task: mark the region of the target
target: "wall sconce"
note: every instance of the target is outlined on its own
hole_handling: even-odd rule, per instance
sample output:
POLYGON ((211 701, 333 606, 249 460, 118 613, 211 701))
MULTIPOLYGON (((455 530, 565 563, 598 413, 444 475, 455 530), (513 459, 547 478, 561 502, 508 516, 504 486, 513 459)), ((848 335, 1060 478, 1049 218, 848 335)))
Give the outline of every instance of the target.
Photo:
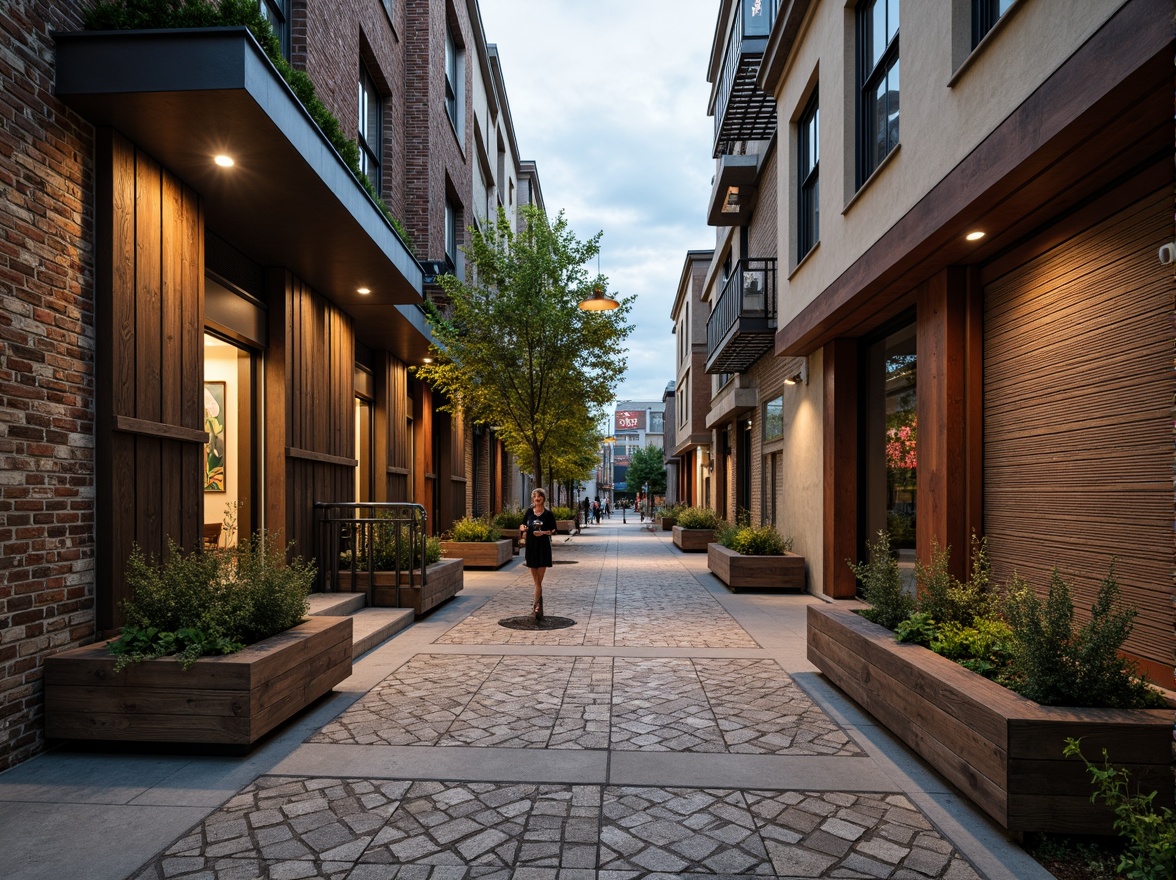
POLYGON ((807 384, 807 359, 801 362, 798 369, 792 374, 785 378, 784 384, 791 386, 803 384, 807 384))

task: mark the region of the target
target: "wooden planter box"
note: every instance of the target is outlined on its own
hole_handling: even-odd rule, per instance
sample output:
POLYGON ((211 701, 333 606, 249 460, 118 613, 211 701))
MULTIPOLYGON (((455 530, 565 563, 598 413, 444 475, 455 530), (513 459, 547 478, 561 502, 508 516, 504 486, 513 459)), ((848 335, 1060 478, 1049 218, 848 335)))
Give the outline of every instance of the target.
POLYGON ((1172 745, 1173 710, 1123 710, 1045 707, 1020 696, 920 646, 896 643, 893 633, 848 610, 813 604, 808 607, 808 657, 825 675, 1010 832, 1036 831, 1112 834, 1112 813, 1102 802, 1091 804, 1092 784, 1083 762, 1061 756, 1066 737, 1082 737, 1084 754, 1099 764, 1104 747, 1112 764, 1129 769, 1132 787, 1158 791, 1156 806, 1173 804, 1172 745))
POLYGON ((660 524, 660 529, 666 531, 671 531, 676 523, 676 517, 665 516, 659 518, 660 524))
POLYGON ((714 529, 688 529, 674 524, 672 528, 672 541, 681 550, 685 552, 706 552, 709 544, 714 541, 714 529))
MULTIPOLYGON (((422 589, 419 576, 415 578, 415 585, 410 588, 408 572, 400 572, 401 589, 397 592, 396 585, 396 571, 375 571, 371 577, 369 600, 373 607, 398 607, 413 608, 416 616, 420 616, 453 596, 463 588, 463 560, 459 558, 444 558, 427 566, 425 584, 422 589)), ((339 572, 339 582, 337 589, 342 592, 353 592, 353 585, 350 571, 339 572)), ((357 572, 355 588, 362 592, 368 589, 368 576, 366 572, 357 572)))
POLYGON ((519 555, 520 549, 520 541, 521 533, 517 528, 513 529, 504 528, 500 530, 503 538, 511 541, 511 548, 513 557, 519 555))
POLYGON ((709 543, 707 548, 708 556, 708 568, 734 592, 743 589, 793 589, 801 591, 805 590, 805 557, 792 553, 787 553, 781 556, 746 556, 717 543, 709 543))
POLYGON ((497 569, 512 559, 512 547, 510 539, 500 539, 495 541, 471 542, 441 541, 442 554, 448 558, 463 559, 465 568, 497 569))
POLYGON ((104 642, 65 651, 47 658, 44 665, 45 735, 52 739, 169 742, 250 745, 350 676, 352 669, 352 618, 320 616, 230 655, 200 658, 186 671, 174 657, 137 662, 115 674, 115 659, 104 642))
POLYGON ((556 532, 559 534, 570 534, 575 526, 575 520, 571 519, 564 520, 558 519, 556 521, 556 532))

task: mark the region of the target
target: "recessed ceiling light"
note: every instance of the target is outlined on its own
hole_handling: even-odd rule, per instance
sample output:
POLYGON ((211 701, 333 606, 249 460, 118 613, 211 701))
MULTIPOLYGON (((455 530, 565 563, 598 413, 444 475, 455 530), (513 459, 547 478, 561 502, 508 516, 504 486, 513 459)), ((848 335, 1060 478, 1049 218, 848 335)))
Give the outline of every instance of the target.
POLYGON ((358 293, 362 295, 367 295, 371 293, 370 289, 366 287, 359 287, 357 290, 358 293))
POLYGON ((218 166, 226 168, 234 166, 234 162, 233 158, 225 154, 219 154, 214 157, 214 161, 218 166))
POLYGON ((985 237, 986 233, 982 231, 974 231, 966 234, 966 240, 971 241, 977 241, 985 237))
POLYGON ((429 364, 433 362, 433 359, 430 357, 425 357, 421 360, 426 364, 429 364))

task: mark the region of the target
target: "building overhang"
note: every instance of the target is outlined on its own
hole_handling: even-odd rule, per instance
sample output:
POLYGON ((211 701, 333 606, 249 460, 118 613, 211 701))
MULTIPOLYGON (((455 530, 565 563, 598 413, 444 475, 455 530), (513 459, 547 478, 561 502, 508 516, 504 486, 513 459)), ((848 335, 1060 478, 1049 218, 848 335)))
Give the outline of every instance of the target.
POLYGON ((56 33, 56 96, 95 126, 115 129, 198 192, 203 199, 206 225, 263 266, 285 266, 355 318, 357 335, 366 345, 389 349, 411 361, 413 351, 427 352, 429 334, 417 307, 422 301, 423 274, 419 263, 245 28, 56 33), (232 168, 217 167, 212 158, 219 153, 233 157, 232 168))
POLYGON ((739 226, 749 224, 758 196, 758 182, 762 155, 756 154, 721 156, 708 204, 708 226, 739 226))
POLYGON ((838 337, 859 338, 910 307, 916 286, 947 267, 983 264, 1099 194, 1116 189, 1144 168, 1162 165, 1170 181, 1172 172, 1171 83, 1173 39, 1168 6, 1161 0, 1130 0, 963 160, 836 279, 775 334, 776 356, 808 355, 838 337), (978 246, 965 241, 965 233, 976 227, 990 232, 978 246))
POLYGON ((739 417, 755 410, 757 403, 757 390, 753 387, 739 387, 733 382, 712 400, 711 408, 706 417, 706 428, 712 429, 723 425, 739 417))

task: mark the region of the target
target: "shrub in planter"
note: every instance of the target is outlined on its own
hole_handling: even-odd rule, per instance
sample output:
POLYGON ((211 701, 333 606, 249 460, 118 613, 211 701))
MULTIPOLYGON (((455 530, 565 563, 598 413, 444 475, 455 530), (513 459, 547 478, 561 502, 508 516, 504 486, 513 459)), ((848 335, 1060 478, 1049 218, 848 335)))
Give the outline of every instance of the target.
POLYGON ((284 631, 300 623, 308 610, 307 598, 316 574, 314 564, 297 559, 287 563, 285 544, 258 534, 231 547, 185 553, 171 541, 164 561, 149 559, 136 547, 128 563, 127 580, 131 596, 122 605, 127 621, 120 638, 110 644, 110 651, 118 655, 116 670, 136 661, 173 655, 187 668, 201 655, 234 653, 247 645, 284 631))
POLYGON ((681 528, 688 529, 716 529, 719 525, 719 520, 715 512, 709 508, 697 507, 687 507, 678 513, 676 525, 681 528))
POLYGON ((501 511, 493 517, 492 522, 493 526, 504 532, 517 532, 524 521, 525 517, 524 511, 520 508, 512 508, 501 511))
MULTIPOLYGON (((387 525, 379 524, 370 531, 372 565, 375 571, 403 570, 421 566, 421 549, 420 532, 416 533, 415 540, 410 539, 413 533, 403 521, 396 521, 390 512, 381 510, 376 513, 376 520, 387 520, 387 525)), ((429 565, 442 557, 439 538, 425 536, 424 563, 429 565)), ((368 547, 364 543, 355 559, 355 570, 366 571, 368 563, 368 547)), ((340 569, 352 569, 352 551, 343 551, 339 558, 340 569)))
POLYGON ((550 508, 556 520, 574 520, 576 517, 576 510, 570 507, 560 506, 550 508))
POLYGON ((749 556, 781 556, 792 551, 793 539, 782 537, 773 525, 766 524, 759 527, 753 527, 749 525, 733 526, 725 526, 718 529, 715 535, 716 542, 738 553, 749 556))
POLYGON ((499 530, 492 525, 485 519, 479 519, 466 517, 456 521, 452 527, 450 541, 474 543, 481 542, 490 542, 500 540, 501 534, 499 530))
POLYGON ((861 563, 847 561, 862 586, 863 599, 872 606, 861 611, 861 615, 872 622, 893 630, 915 610, 915 600, 904 589, 896 558, 891 553, 889 532, 879 531, 877 541, 871 544, 867 543, 868 561, 861 563))

